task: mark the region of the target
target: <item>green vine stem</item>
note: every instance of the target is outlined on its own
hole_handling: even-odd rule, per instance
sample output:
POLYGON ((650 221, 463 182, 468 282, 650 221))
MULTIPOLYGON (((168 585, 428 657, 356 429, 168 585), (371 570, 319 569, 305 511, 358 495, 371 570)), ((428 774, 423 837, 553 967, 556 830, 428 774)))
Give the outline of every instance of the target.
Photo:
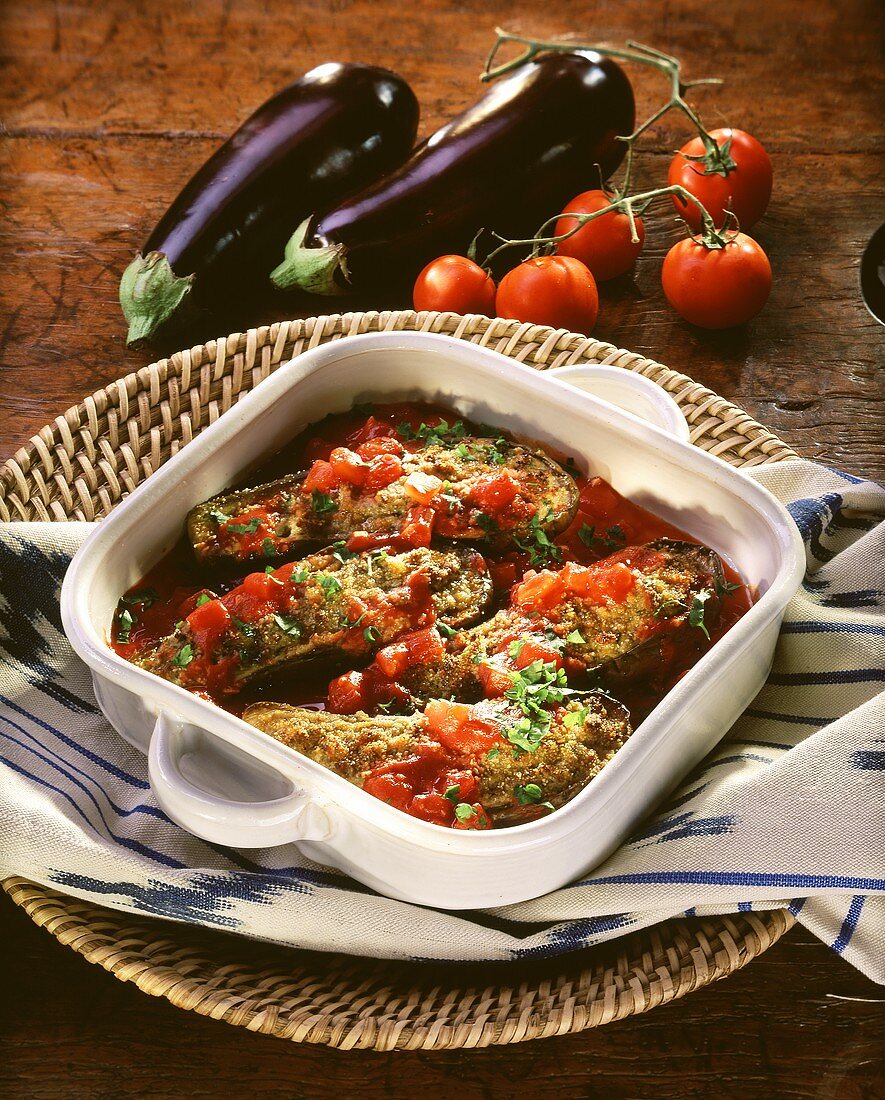
MULTIPOLYGON (((677 196, 694 204, 700 212, 702 225, 701 232, 693 237, 710 250, 722 250, 733 240, 737 232, 736 219, 735 228, 729 231, 724 227, 718 231, 710 214, 699 200, 681 185, 670 185, 665 187, 629 196, 617 195, 608 206, 589 213, 560 213, 546 220, 533 238, 509 240, 490 230, 490 235, 501 243, 486 256, 483 266, 488 270, 493 260, 502 252, 512 247, 532 247, 531 257, 535 257, 543 247, 552 247, 570 238, 589 222, 613 211, 623 213, 630 219, 633 243, 639 243, 635 220, 637 214, 642 215, 652 202, 666 196, 677 196), (562 218, 574 218, 576 226, 561 234, 545 237, 545 231, 562 218)), ((475 256, 481 230, 470 246, 475 256)))
POLYGON ((633 167, 633 148, 638 138, 670 111, 675 109, 683 113, 695 128, 704 146, 704 155, 695 159, 703 162, 705 174, 720 174, 724 176, 737 167, 730 155, 730 141, 720 147, 705 128, 700 118, 683 96, 692 87, 722 84, 720 78, 709 78, 686 81, 682 80, 680 60, 651 47, 631 40, 622 48, 564 39, 540 40, 515 34, 496 27, 496 40, 488 56, 480 78, 484 83, 490 81, 526 63, 541 53, 587 51, 619 60, 643 64, 657 69, 668 77, 670 84, 670 99, 628 136, 620 135, 618 139, 627 143, 624 178, 618 190, 619 197, 628 193, 633 167), (523 52, 509 61, 493 66, 494 59, 504 44, 515 44, 523 47, 523 52))

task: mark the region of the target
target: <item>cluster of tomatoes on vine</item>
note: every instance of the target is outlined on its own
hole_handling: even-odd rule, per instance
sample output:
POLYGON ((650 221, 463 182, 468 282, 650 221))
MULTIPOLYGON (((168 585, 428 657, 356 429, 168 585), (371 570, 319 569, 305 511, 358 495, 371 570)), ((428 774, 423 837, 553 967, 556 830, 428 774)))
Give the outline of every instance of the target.
MULTIPOLYGON (((661 274, 664 293, 671 306, 688 322, 706 329, 724 329, 747 322, 763 308, 771 288, 771 268, 765 252, 747 232, 764 214, 772 192, 772 161, 759 140, 742 130, 725 128, 692 138, 675 155, 669 167, 668 187, 647 193, 643 209, 658 195, 668 197, 693 233, 672 246, 665 257, 661 274), (673 189, 686 191, 698 201, 691 202, 673 189)), ((413 287, 414 309, 486 314, 590 334, 596 322, 599 304, 597 284, 628 273, 643 249, 645 234, 641 216, 615 204, 628 197, 597 188, 576 196, 561 212, 550 237, 539 237, 532 255, 503 276, 497 286, 488 269, 467 256, 449 255, 436 258, 422 270, 413 287), (542 247, 550 254, 536 254, 542 247)))

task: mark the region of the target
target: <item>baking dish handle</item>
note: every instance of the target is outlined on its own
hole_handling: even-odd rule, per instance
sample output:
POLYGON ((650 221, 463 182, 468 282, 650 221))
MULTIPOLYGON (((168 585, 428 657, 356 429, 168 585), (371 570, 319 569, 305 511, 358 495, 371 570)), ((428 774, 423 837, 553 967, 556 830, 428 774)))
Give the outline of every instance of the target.
MULTIPOLYGON (((162 810, 177 824, 204 840, 237 848, 263 848, 304 840, 318 841, 329 839, 333 828, 324 808, 316 799, 277 773, 274 779, 275 786, 286 785, 290 789, 282 796, 260 801, 242 801, 201 789, 185 776, 182 769, 183 758, 199 749, 204 757, 207 752, 206 738, 198 728, 161 713, 157 718, 151 738, 148 759, 149 777, 152 789, 162 810)), ((250 762, 242 766, 257 774, 254 764, 250 762)), ((222 772, 231 768, 229 761, 222 761, 222 772)), ((240 764, 236 766, 241 781, 244 777, 240 764)))

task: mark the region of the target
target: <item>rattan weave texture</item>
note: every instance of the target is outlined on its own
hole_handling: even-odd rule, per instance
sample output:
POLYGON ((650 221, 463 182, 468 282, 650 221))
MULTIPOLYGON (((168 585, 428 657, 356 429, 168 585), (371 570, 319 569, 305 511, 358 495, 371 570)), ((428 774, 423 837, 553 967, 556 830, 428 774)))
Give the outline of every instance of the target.
MULTIPOLYGON (((151 995, 164 997, 182 1008, 286 1039, 350 1049, 446 1049, 500 1045, 580 1031, 655 1008, 732 973, 769 948, 796 922, 787 910, 668 922, 577 954, 527 963, 452 966, 407 964, 296 952, 201 928, 154 920, 94 905, 18 878, 1 883, 12 899, 62 943, 151 995)), ((589 362, 621 366, 644 374, 671 393, 688 419, 693 443, 739 467, 795 457, 791 449, 742 410, 691 379, 649 359, 584 336, 508 320, 400 311, 341 314, 279 323, 195 347, 144 368, 87 397, 44 428, 0 468, 0 520, 93 520, 103 517, 128 492, 281 364, 318 344, 358 333, 399 330, 440 332, 490 347, 539 369, 589 362)))

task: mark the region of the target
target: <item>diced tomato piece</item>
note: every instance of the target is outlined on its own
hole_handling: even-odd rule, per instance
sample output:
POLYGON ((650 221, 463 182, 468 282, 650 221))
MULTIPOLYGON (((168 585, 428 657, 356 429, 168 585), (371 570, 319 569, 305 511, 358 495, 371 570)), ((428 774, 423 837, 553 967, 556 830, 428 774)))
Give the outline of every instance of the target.
POLYGON ((350 671, 334 680, 329 684, 327 701, 327 710, 333 713, 342 714, 352 714, 360 710, 366 710, 366 703, 364 677, 362 673, 357 671, 350 671))
POLYGON ((370 415, 362 426, 348 436, 348 442, 358 451, 360 446, 370 440, 377 438, 391 437, 391 424, 370 415))
POLYGON ((478 666, 477 672, 484 694, 487 698, 498 698, 503 696, 513 683, 512 676, 505 670, 487 663, 483 663, 478 666))
MULTIPOLYGON (((208 664, 203 675, 204 680, 210 696, 235 693, 240 688, 235 679, 235 672, 239 662, 239 657, 237 653, 216 662, 208 664)), ((185 671, 189 671, 195 662, 185 671)))
POLYGON ((595 477, 581 488, 580 495, 579 512, 601 519, 614 516, 625 499, 603 478, 595 477))
POLYGON ((402 463, 397 456, 387 453, 383 453, 370 460, 368 470, 364 482, 364 489, 371 494, 384 488, 400 478, 403 472, 402 463))
POLYGON ((402 811, 406 811, 413 798, 413 787, 404 776, 393 773, 383 773, 367 776, 362 788, 368 793, 402 811))
POLYGON ((637 583, 635 573, 625 563, 616 563, 602 573, 599 579, 600 586, 605 593, 614 603, 622 603, 633 590, 637 583))
POLYGON ((450 825, 454 817, 455 805, 444 796, 434 791, 415 795, 408 807, 408 812, 413 816, 445 826, 450 825))
POLYGON ((424 717, 428 730, 434 734, 447 736, 454 735, 460 727, 469 721, 471 713, 469 705, 445 700, 432 700, 425 706, 424 717))
POLYGON ((540 660, 545 663, 554 663, 559 667, 561 663, 559 652, 550 645, 535 638, 528 638, 523 643, 514 659, 514 663, 517 669, 523 669, 535 661, 540 660))
POLYGON ((491 477, 482 479, 470 489, 469 498, 479 509, 491 515, 497 515, 503 511, 514 501, 520 490, 519 482, 508 472, 504 471, 491 477))
POLYGON ((560 577, 567 590, 584 599, 600 604, 610 601, 618 603, 623 601, 636 584, 635 576, 628 566, 623 563, 616 563, 607 568, 585 567, 569 562, 560 572, 560 577))
POLYGON ((231 617, 227 608, 217 599, 213 599, 196 608, 187 617, 187 622, 200 649, 206 654, 210 653, 218 639, 226 630, 231 622, 231 617))
POLYGON ((475 811, 470 817, 463 820, 456 818, 451 827, 462 830, 483 830, 492 828, 492 821, 488 814, 480 803, 473 803, 471 808, 475 811))
POLYGON ((392 436, 388 435, 370 439, 363 443, 357 448, 357 452, 361 458, 367 461, 384 454, 400 457, 405 453, 405 449, 400 441, 392 436))
POLYGON ((443 481, 434 475, 417 471, 410 474, 405 478, 404 485, 406 496, 420 504, 427 505, 442 492, 443 481))
POLYGON ((387 677, 394 679, 410 667, 432 663, 441 660, 445 653, 445 644, 434 626, 402 636, 398 641, 379 650, 375 659, 378 666, 387 677))
POLYGON ((271 601, 275 599, 280 591, 280 585, 271 575, 264 572, 255 572, 247 575, 239 586, 245 594, 256 599, 271 601))
POLYGON ((428 505, 421 505, 415 504, 409 510, 400 531, 399 539, 403 544, 413 547, 427 547, 431 544, 435 514, 434 510, 428 505))
POLYGON ((306 495, 316 491, 327 493, 340 487, 341 481, 329 462, 322 460, 316 460, 303 481, 302 490, 306 495))
POLYGON ((540 572, 530 572, 526 574, 522 582, 516 587, 513 598, 516 603, 521 607, 539 612, 546 612, 560 602, 566 591, 565 585, 558 573, 548 570, 544 570, 540 572))
POLYGON ((369 467, 357 453, 345 447, 337 447, 330 454, 329 463, 335 475, 341 481, 359 488, 364 485, 369 472, 369 467))
POLYGON ((478 719, 472 719, 460 727, 453 742, 446 746, 454 751, 458 751, 470 755, 478 755, 486 752, 501 740, 500 728, 493 723, 478 719))
POLYGON ((439 780, 435 785, 436 790, 444 795, 451 787, 457 787, 457 800, 461 802, 470 802, 477 796, 478 786, 475 776, 469 769, 449 769, 439 780))

